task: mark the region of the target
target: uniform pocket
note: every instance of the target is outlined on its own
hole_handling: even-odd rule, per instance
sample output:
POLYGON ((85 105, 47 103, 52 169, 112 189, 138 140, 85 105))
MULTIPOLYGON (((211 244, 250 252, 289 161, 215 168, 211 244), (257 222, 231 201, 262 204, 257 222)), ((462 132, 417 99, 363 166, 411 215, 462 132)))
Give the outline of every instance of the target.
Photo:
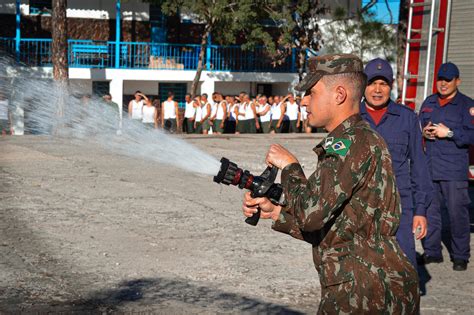
POLYGON ((455 186, 459 193, 459 198, 460 198, 459 202, 463 205, 469 205, 471 202, 471 198, 470 200, 468 189, 468 185, 469 185, 467 181, 457 181, 455 185, 455 186))
POLYGON ((320 276, 320 280, 322 287, 328 287, 337 285, 351 281, 353 281, 354 277, 354 259, 348 247, 341 247, 339 248, 332 248, 323 252, 320 276))

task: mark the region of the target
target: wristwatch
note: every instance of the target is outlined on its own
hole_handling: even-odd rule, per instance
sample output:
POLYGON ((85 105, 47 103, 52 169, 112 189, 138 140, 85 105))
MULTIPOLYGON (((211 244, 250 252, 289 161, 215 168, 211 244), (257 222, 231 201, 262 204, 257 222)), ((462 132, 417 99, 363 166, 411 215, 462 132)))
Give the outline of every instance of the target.
POLYGON ((454 136, 454 132, 451 130, 449 130, 447 134, 447 138, 452 138, 454 136))

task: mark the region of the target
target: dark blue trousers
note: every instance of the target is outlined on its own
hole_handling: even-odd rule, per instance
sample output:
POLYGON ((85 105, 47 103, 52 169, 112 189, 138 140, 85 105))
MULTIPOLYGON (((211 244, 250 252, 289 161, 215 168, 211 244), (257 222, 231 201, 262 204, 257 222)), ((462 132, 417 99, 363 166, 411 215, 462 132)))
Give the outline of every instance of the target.
POLYGON ((416 255, 414 235, 412 232, 413 216, 413 209, 403 209, 401 215, 400 224, 396 234, 396 238, 401 248, 410 261, 416 269, 417 264, 416 259, 416 255))
POLYGON ((423 242, 425 254, 434 257, 442 257, 442 248, 441 244, 442 238, 442 221, 441 208, 444 203, 447 208, 450 223, 451 247, 451 259, 458 259, 469 260, 470 254, 470 223, 469 210, 470 200, 468 192, 468 181, 433 181, 434 194, 431 206, 427 210, 427 216, 428 232, 423 242))

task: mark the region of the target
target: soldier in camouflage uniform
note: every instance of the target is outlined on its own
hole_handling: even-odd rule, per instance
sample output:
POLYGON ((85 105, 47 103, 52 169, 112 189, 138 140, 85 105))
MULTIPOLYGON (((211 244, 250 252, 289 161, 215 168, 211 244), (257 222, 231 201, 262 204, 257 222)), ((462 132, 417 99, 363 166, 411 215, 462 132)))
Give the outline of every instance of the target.
POLYGON ((419 303, 418 278, 415 269, 404 255, 395 238, 400 219, 401 207, 388 149, 384 141, 358 114, 359 104, 366 82, 361 60, 353 55, 328 55, 309 59, 309 73, 295 89, 309 93, 308 120, 313 127, 325 127, 329 132, 328 136, 313 149, 319 158, 316 171, 307 179, 297 159, 280 145, 272 145, 266 157, 266 163, 282 169, 282 182, 288 206, 284 207, 274 205, 267 198, 252 198, 248 192, 245 196, 243 210, 246 217, 254 214, 258 206, 262 211, 261 218, 272 218, 274 222, 272 228, 313 244, 313 260, 319 274, 322 290, 318 314, 417 314, 419 303))

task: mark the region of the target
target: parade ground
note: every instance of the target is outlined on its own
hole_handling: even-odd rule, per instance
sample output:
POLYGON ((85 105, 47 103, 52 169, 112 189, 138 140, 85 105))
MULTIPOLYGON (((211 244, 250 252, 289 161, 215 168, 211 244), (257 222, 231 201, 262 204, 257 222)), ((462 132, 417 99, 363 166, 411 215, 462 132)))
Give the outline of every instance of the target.
MULTIPOLYGON (((32 312, 97 313, 119 313, 140 312, 164 314, 213 314, 218 313, 315 314, 320 297, 320 284, 312 260, 311 245, 270 230, 270 221, 260 222, 256 228, 246 224, 241 211, 242 189, 215 184, 211 176, 193 173, 172 166, 112 152, 98 145, 77 140, 39 136, 13 136, 0 138, 0 313, 32 312)), ((270 143, 280 143, 296 154, 308 176, 316 168, 316 156, 311 149, 322 139, 322 135, 307 134, 255 135, 179 136, 219 160, 223 155, 258 176, 263 171, 265 154, 270 143)), ((421 314, 472 314, 474 307, 474 262, 463 272, 453 271, 449 256, 444 249, 444 263, 419 268, 422 284, 421 314)), ((471 249, 473 249, 474 215, 471 207, 471 249)), ((417 243, 418 253, 423 251, 417 243)))

